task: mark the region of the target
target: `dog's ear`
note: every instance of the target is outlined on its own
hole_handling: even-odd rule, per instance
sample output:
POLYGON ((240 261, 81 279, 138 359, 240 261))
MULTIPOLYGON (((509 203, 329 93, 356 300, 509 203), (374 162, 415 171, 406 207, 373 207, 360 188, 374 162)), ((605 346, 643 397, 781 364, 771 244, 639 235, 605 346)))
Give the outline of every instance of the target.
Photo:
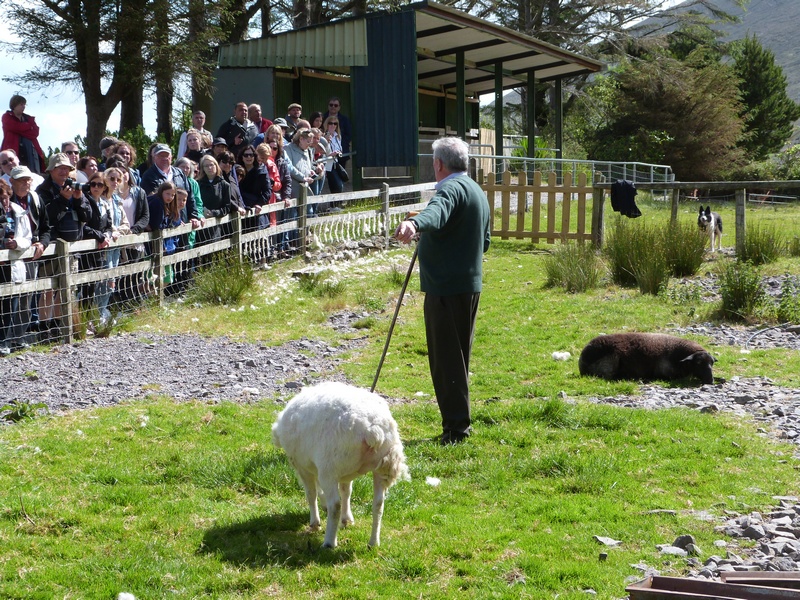
POLYGON ((702 215, 704 211, 702 204, 699 209, 699 214, 702 215))

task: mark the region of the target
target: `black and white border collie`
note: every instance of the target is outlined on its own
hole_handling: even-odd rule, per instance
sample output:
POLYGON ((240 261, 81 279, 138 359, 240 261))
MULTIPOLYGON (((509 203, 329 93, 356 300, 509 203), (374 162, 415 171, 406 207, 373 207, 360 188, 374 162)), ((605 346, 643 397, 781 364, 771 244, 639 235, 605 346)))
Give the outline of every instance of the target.
POLYGON ((712 212, 710 206, 704 208, 700 206, 698 218, 698 224, 699 228, 708 234, 712 254, 715 250, 715 241, 717 249, 721 249, 721 242, 723 230, 723 225, 721 217, 718 213, 712 212))

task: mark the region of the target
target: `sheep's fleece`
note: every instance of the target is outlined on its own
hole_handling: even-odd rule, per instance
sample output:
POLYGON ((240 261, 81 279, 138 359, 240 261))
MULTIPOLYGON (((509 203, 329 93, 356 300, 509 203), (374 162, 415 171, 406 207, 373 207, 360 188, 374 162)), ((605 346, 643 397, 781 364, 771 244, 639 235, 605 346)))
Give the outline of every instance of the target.
POLYGON ((608 335, 601 335, 591 340, 583 350, 579 359, 579 370, 582 375, 592 375, 610 380, 621 379, 646 380, 674 380, 694 376, 705 384, 713 383, 712 365, 716 361, 701 345, 693 341, 665 334, 645 333, 619 333, 608 335))
POLYGON ((316 530, 320 524, 317 502, 318 495, 326 505, 328 510, 324 547, 335 547, 339 520, 344 526, 353 523, 350 501, 353 478, 369 472, 373 472, 373 526, 369 546, 378 546, 380 542, 380 528, 385 492, 399 479, 410 479, 397 426, 384 399, 366 390, 336 382, 327 382, 304 389, 290 401, 278 417, 272 429, 272 439, 276 447, 283 448, 305 489, 310 509, 310 526, 316 530))

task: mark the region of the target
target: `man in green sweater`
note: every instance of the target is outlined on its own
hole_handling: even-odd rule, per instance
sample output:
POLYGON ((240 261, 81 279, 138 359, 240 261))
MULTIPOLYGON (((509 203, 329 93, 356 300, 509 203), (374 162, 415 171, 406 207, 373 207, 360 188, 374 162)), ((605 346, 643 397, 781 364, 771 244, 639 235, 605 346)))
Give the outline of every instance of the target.
POLYGON ((442 416, 443 431, 440 441, 443 445, 459 443, 469 435, 471 422, 468 381, 470 356, 482 283, 482 257, 490 245, 490 210, 485 192, 467 175, 469 146, 459 138, 447 137, 433 142, 433 165, 437 183, 435 195, 421 212, 403 221, 396 230, 395 237, 402 242, 409 242, 419 232, 418 252, 421 288, 425 293, 424 312, 430 369, 437 400, 442 416))

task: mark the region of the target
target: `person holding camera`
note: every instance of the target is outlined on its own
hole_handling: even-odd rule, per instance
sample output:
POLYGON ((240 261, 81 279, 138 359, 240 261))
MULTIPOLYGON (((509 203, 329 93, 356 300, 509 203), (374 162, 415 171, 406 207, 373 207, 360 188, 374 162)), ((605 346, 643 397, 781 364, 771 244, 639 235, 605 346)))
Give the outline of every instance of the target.
MULTIPOLYGON (((83 240, 83 226, 91 217, 91 209, 83 188, 74 178, 75 172, 66 154, 59 153, 51 156, 48 166, 48 179, 36 190, 45 204, 51 239, 59 238, 69 242, 83 240)), ((60 335, 59 331, 63 304, 68 300, 62 297, 60 292, 47 291, 43 293, 39 310, 40 331, 45 330, 43 339, 60 335), (54 331, 51 335, 47 330, 54 331)), ((46 278, 60 275, 56 260, 45 261, 42 268, 46 278)), ((70 268, 77 272, 78 255, 70 255, 70 268)))
MULTIPOLYGON (((13 193, 10 185, 5 180, 0 180, 0 234, 2 238, 2 250, 9 250, 9 263, 0 266, 0 283, 9 283, 20 284, 26 282, 26 264, 18 257, 31 246, 32 233, 30 223, 23 208, 11 201, 13 193)), ((15 350, 27 347, 24 337, 29 319, 28 310, 28 295, 17 295, 3 298, 0 314, 0 355, 4 356, 15 350)))

